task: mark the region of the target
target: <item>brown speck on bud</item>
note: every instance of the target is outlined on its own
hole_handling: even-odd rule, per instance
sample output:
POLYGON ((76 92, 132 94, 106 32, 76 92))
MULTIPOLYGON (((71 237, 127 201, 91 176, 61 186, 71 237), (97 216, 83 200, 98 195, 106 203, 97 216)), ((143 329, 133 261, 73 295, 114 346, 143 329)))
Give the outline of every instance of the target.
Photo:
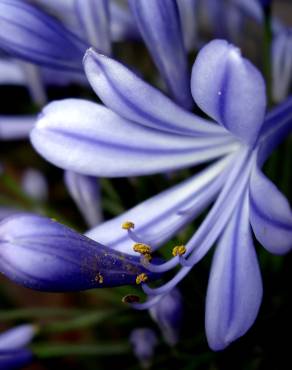
POLYGON ((129 294, 127 295, 122 298, 122 302, 126 304, 136 303, 140 302, 140 297, 136 295, 132 294, 129 294))

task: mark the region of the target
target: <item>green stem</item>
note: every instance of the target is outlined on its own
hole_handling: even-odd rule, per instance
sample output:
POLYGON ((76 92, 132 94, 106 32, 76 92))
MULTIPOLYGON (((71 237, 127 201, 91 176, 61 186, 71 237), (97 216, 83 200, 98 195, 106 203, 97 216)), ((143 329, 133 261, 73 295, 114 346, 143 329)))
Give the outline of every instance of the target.
POLYGON ((0 320, 1 322, 5 321, 33 319, 45 318, 56 317, 64 317, 82 315, 87 315, 92 313, 94 311, 77 309, 55 308, 51 308, 33 307, 33 308, 9 310, 0 310, 0 320))
POLYGON ((48 358, 66 356, 71 356, 69 355, 78 356, 106 356, 128 354, 131 350, 130 346, 126 341, 121 343, 115 344, 111 343, 107 344, 94 343, 90 344, 79 344, 81 345, 73 344, 56 344, 52 345, 47 343, 34 345, 31 348, 33 352, 37 357, 42 358, 48 358))

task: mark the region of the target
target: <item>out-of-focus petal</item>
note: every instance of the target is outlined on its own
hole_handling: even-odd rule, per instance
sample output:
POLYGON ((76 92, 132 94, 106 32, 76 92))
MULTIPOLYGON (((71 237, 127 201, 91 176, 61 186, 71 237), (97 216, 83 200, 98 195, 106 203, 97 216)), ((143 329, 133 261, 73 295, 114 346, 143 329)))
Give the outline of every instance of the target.
POLYGON ((30 133, 36 122, 36 116, 0 116, 0 141, 9 140, 15 140, 24 139, 28 138, 30 133))
POLYGON ((238 144, 230 137, 202 137, 182 136, 157 130, 134 123, 119 116, 105 107, 88 101, 71 99, 52 103, 45 108, 35 128, 31 134, 31 140, 36 150, 48 160, 59 167, 88 175, 117 177, 157 173, 196 164, 210 160, 228 153, 236 149, 238 144))
POLYGON ((158 343, 157 337, 155 333, 152 329, 148 328, 135 328, 131 333, 130 337, 130 341, 133 347, 133 352, 140 362, 142 368, 148 369, 150 367, 155 348, 158 343))
POLYGON ((74 70, 82 72, 82 57, 87 45, 76 36, 68 30, 59 22, 42 11, 26 2, 14 0, 0 0, 0 47, 10 54, 19 58, 35 63, 55 68, 74 70))
POLYGON ((149 313, 153 320, 157 323, 161 330, 163 336, 168 345, 174 346, 178 343, 179 339, 183 316, 183 299, 181 294, 178 289, 175 288, 169 293, 160 299, 158 303, 149 309, 149 313))
POLYGON ((74 0, 75 13, 82 29, 82 34, 85 35, 87 40, 90 45, 95 47, 101 52, 107 54, 111 54, 110 26, 109 9, 109 0, 92 0, 88 1, 80 0, 74 0))
POLYGON ((269 251, 276 254, 282 254, 288 252, 292 247, 292 213, 288 201, 284 196, 268 178, 261 172, 259 168, 255 166, 251 175, 250 184, 250 219, 253 230, 258 241, 269 251))
POLYGON ((249 221, 249 204, 248 199, 246 196, 233 215, 218 245, 214 256, 210 274, 206 302, 206 330, 208 342, 210 346, 213 350, 222 350, 232 342, 243 335, 251 326, 254 322, 258 312, 262 297, 262 283, 257 258, 253 244, 249 221))
POLYGON ((71 196, 75 202, 81 213, 89 226, 92 227, 98 225, 102 220, 102 214, 100 194, 100 188, 99 183, 97 178, 89 176, 82 175, 71 171, 65 171, 64 180, 68 191, 71 196))
POLYGON ((192 74, 192 93, 196 102, 202 110, 247 144, 253 145, 257 139, 264 117, 266 105, 265 84, 262 76, 258 70, 247 60, 242 57, 239 49, 223 40, 214 40, 206 45, 199 53, 193 67, 192 74))
POLYGON ((193 50, 198 42, 197 26, 197 17, 198 5, 198 0, 177 0, 177 4, 179 9, 180 17, 180 21, 182 29, 185 48, 188 50, 193 50))
MULTIPOLYGON (((23 324, 11 329, 6 331, 6 332, 0 334, 0 352, 8 350, 7 351, 15 349, 20 349, 20 348, 25 346, 30 343, 35 334, 36 330, 36 326, 29 324, 23 324)), ((1 367, 1 363, 0 361, 0 365, 1 367)))
POLYGON ((32 361, 33 355, 31 351, 27 349, 16 349, 18 350, 8 351, 1 351, 0 349, 0 369, 4 370, 8 370, 19 369, 26 365, 27 365, 32 361))
POLYGON ((95 240, 99 240, 112 248, 131 254, 136 254, 133 250, 133 242, 126 231, 121 228, 122 223, 128 220, 134 222, 135 226, 134 231, 140 236, 144 243, 150 244, 153 250, 168 240, 189 222, 195 218, 213 199, 223 184, 225 178, 224 174, 231 159, 226 158, 189 179, 145 201, 119 216, 100 225, 87 232, 87 236, 95 240))
POLYGON ((15 85, 25 85, 26 81, 25 76, 22 69, 21 68, 14 60, 10 59, 0 59, 0 84, 15 85))
POLYGON ((208 134, 220 134, 224 135, 225 131, 211 122, 194 115, 184 110, 169 99, 156 89, 146 83, 126 67, 113 59, 109 58, 98 53, 90 48, 86 53, 84 59, 84 66, 87 77, 92 87, 103 103, 123 117, 131 120, 146 126, 154 127, 160 130, 181 134, 197 135, 208 134))
POLYGON ((285 29, 274 36, 273 40, 272 49, 272 61, 273 83, 273 96, 276 102, 280 102, 288 95, 289 89, 292 83, 292 29, 287 30, 285 29))
POLYGON ((117 41, 132 40, 140 39, 141 36, 134 21, 131 13, 129 9, 111 0, 109 5, 110 9, 110 19, 111 37, 113 41, 117 41))
POLYGON ((54 221, 44 217, 28 214, 22 214, 6 218, 0 225, 0 271, 11 280, 19 284, 33 289, 45 291, 76 291, 101 287, 109 287, 122 285, 135 284, 138 275, 145 273, 150 279, 159 275, 147 272, 141 265, 138 258, 115 251, 89 239, 82 235, 54 221))
POLYGON ((189 74, 187 58, 184 46, 183 38, 178 8, 176 1, 170 0, 138 0, 129 0, 130 6, 144 40, 151 54, 158 69, 165 80, 168 87, 177 102, 181 105, 187 108, 192 107, 193 103, 190 91, 189 74))
POLYGON ((48 186, 47 181, 43 174, 39 171, 35 169, 31 168, 27 168, 22 178, 22 183, 21 183, 23 191, 33 199, 37 200, 38 201, 46 201, 48 197, 48 186))

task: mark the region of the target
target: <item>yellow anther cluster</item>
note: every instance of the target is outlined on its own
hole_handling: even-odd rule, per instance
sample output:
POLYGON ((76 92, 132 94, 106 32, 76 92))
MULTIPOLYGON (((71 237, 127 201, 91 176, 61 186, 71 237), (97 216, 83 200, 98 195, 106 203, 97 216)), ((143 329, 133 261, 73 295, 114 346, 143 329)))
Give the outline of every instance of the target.
POLYGON ((151 247, 145 244, 141 243, 135 243, 133 246, 133 250, 136 252, 140 253, 144 255, 152 253, 151 252, 151 247))
POLYGON ((139 274, 136 278, 136 284, 138 285, 147 281, 148 280, 148 276, 144 273, 139 274))
POLYGON ((135 225, 134 223, 130 221, 127 221, 125 222, 121 225, 122 229, 126 230, 133 229, 134 229, 135 225))
POLYGON ((186 247, 183 245, 178 245, 180 246, 175 246, 172 251, 172 255, 175 256, 180 256, 186 253, 186 247))
POLYGON ((101 284, 105 281, 104 280, 103 276, 99 273, 95 276, 95 281, 99 283, 100 284, 101 284))

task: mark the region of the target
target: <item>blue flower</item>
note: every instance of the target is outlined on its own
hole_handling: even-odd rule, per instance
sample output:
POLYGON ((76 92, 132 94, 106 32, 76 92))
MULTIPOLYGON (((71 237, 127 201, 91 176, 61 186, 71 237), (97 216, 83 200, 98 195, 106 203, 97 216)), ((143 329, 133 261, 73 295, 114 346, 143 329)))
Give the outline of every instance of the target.
POLYGON ((25 348, 31 341, 35 333, 36 328, 32 325, 26 324, 28 325, 21 325, 5 332, 0 335, 0 369, 6 370, 13 369, 17 369, 30 363, 33 357, 32 353, 29 349, 25 348))
POLYGON ((87 233, 89 237, 100 241, 114 249, 138 255, 132 248, 133 241, 148 244, 153 252, 191 221, 203 210, 215 201, 207 216, 187 245, 174 248, 172 259, 159 266, 152 264, 142 256, 142 260, 149 271, 164 272, 180 264, 182 268, 170 281, 158 288, 152 288, 143 283, 143 289, 151 297, 143 304, 133 305, 139 309, 149 308, 170 292, 205 255, 218 239, 218 244, 211 269, 206 302, 206 328, 209 345, 215 350, 220 350, 245 333, 253 323, 257 315, 262 296, 262 281, 252 238, 251 227, 259 242, 272 253, 281 254, 288 252, 292 246, 292 216, 288 201, 260 170, 261 166, 274 148, 292 129, 292 99, 288 100, 265 115, 266 106, 265 83, 259 71, 247 60, 241 56, 239 49, 222 40, 214 40, 201 50, 193 67, 191 82, 192 94, 198 106, 214 120, 209 121, 186 111, 139 78, 127 68, 111 58, 103 56, 90 49, 85 56, 84 63, 86 74, 94 90, 108 108, 87 101, 71 99, 53 103, 45 108, 31 136, 32 143, 38 152, 57 166, 85 174, 99 176, 126 176, 152 174, 191 166, 218 159, 203 171, 180 184, 138 205, 122 215, 95 228, 87 233), (135 229, 129 228, 127 233, 119 227, 124 220, 133 221, 135 229))
POLYGON ((14 282, 33 289, 45 291, 76 291, 95 288, 134 284, 138 284, 160 276, 155 273, 150 273, 141 265, 139 258, 115 251, 91 240, 84 236, 50 219, 30 214, 18 214, 7 218, 0 223, 0 271, 14 282))

